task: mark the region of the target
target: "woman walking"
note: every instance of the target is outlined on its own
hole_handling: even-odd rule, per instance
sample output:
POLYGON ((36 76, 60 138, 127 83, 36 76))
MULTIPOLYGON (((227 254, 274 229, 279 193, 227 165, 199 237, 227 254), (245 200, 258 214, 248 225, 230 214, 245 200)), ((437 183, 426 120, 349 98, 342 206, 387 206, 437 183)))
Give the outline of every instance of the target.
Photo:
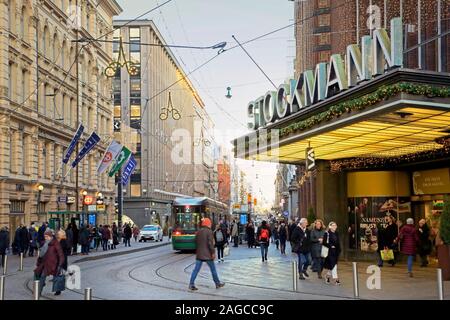
POLYGON ((278 232, 280 243, 280 250, 281 254, 285 255, 287 253, 285 252, 286 246, 286 242, 289 236, 288 232, 288 228, 286 224, 283 221, 279 227, 278 232))
MULTIPOLYGON (((68 267, 68 256, 69 256, 71 252, 71 248, 68 243, 66 233, 64 230, 59 230, 56 235, 56 238, 60 245, 64 256, 64 261, 61 267, 64 271, 67 271, 68 267)), ((60 295, 62 290, 64 290, 64 286, 62 284, 61 287, 56 290, 55 295, 60 295)))
POLYGON ((418 230, 419 234, 419 243, 420 241, 419 248, 418 253, 419 253, 421 260, 421 267, 425 267, 429 264, 427 255, 428 256, 431 252, 432 248, 432 243, 430 239, 430 230, 427 224, 425 219, 421 219, 419 222, 419 226, 418 230))
POLYGON ((54 238, 52 229, 47 229, 44 234, 44 244, 40 249, 36 267, 34 271, 35 277, 37 279, 40 281, 39 288, 41 296, 43 288, 45 285, 46 277, 51 275, 54 277, 56 277, 62 273, 62 267, 65 260, 63 251, 59 242, 54 238))
POLYGON ((311 232, 311 239, 312 245, 311 250, 311 254, 313 261, 312 267, 312 271, 318 273, 318 278, 322 280, 322 275, 324 260, 321 255, 322 249, 322 245, 325 232, 324 229, 323 220, 318 219, 314 222, 313 229, 311 232))
POLYGON ((413 277, 412 271, 413 261, 416 254, 417 245, 419 241, 418 233, 414 226, 414 221, 412 218, 408 218, 406 222, 407 224, 402 227, 399 234, 398 239, 397 237, 396 242, 400 242, 400 247, 401 253, 407 255, 407 271, 409 277, 413 277))
POLYGON ((329 284, 331 283, 331 277, 336 285, 340 285, 340 283, 337 270, 338 260, 341 251, 339 237, 337 231, 337 224, 334 222, 330 222, 328 226, 328 230, 324 234, 323 241, 322 245, 328 248, 328 254, 325 259, 323 268, 327 269, 326 278, 326 283, 329 284))
POLYGON ((216 229, 214 232, 214 236, 215 246, 217 249, 218 255, 217 257, 219 262, 224 262, 224 247, 228 242, 226 238, 226 236, 222 230, 220 224, 217 224, 216 229))
POLYGON ((246 229, 246 236, 247 240, 248 248, 253 248, 255 245, 255 230, 252 222, 251 221, 247 224, 246 229))
POLYGON ((138 227, 136 226, 138 225, 134 225, 133 230, 133 236, 136 243, 137 241, 137 239, 139 235, 140 231, 138 227))

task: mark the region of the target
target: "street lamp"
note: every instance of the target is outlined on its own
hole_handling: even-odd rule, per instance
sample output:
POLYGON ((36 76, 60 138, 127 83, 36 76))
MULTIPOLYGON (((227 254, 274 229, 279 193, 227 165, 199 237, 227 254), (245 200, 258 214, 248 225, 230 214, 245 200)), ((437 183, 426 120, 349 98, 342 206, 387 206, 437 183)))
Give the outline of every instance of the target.
POLYGON ((37 203, 37 207, 36 212, 37 210, 37 215, 39 215, 40 211, 41 194, 44 189, 44 186, 41 184, 40 184, 37 189, 38 189, 38 196, 37 203))

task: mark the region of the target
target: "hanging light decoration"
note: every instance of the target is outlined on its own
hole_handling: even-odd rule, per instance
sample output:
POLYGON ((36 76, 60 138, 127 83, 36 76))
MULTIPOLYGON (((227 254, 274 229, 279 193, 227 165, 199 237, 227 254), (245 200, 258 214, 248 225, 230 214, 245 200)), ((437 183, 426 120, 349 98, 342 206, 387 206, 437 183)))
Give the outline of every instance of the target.
POLYGON ((126 58, 123 46, 122 38, 120 38, 119 49, 119 54, 117 60, 113 60, 105 70, 105 75, 110 78, 114 77, 115 76, 117 71, 121 68, 126 67, 127 71, 128 71, 129 75, 134 76, 138 75, 139 71, 139 68, 132 61, 126 60, 126 58))
POLYGON ((232 97, 231 92, 231 87, 227 87, 227 94, 224 96, 229 99, 232 97))
POLYGON ((181 118, 181 114, 177 109, 173 107, 171 96, 171 92, 169 92, 168 103, 166 108, 161 108, 160 119, 163 120, 167 120, 169 116, 169 112, 171 114, 173 119, 176 120, 180 120, 181 118))

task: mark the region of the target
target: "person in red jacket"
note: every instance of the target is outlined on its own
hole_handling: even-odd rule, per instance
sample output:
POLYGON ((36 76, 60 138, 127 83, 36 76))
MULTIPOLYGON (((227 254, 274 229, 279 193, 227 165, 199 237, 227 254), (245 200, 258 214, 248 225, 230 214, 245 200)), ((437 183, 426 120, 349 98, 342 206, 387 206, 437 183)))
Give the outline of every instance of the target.
POLYGON ((58 240, 54 238, 54 234, 51 229, 47 229, 44 234, 45 241, 43 245, 40 249, 39 254, 37 261, 36 269, 34 270, 35 276, 40 282, 39 288, 41 296, 43 288, 45 285, 46 277, 51 275, 55 277, 63 272, 63 268, 62 267, 65 261, 64 253, 60 244, 58 240))
POLYGON ((403 226, 400 230, 399 235, 395 241, 395 243, 400 242, 400 251, 404 254, 408 256, 407 262, 407 266, 408 272, 409 277, 413 277, 412 271, 413 261, 417 251, 417 245, 419 241, 419 236, 417 231, 414 225, 414 221, 411 217, 407 219, 407 224, 403 226))

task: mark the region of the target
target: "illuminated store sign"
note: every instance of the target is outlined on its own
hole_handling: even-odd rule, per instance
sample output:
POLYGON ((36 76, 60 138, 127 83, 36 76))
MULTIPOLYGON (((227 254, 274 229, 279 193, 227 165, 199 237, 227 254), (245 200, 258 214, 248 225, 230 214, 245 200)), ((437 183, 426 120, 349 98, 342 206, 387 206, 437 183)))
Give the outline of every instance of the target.
POLYGON ((347 47, 345 59, 339 54, 332 54, 329 63, 320 63, 316 65, 315 70, 308 70, 301 74, 297 80, 291 79, 286 83, 280 85, 277 91, 269 91, 263 96, 249 103, 247 113, 250 120, 248 125, 250 129, 256 130, 296 112, 328 98, 342 91, 355 86, 364 81, 369 80, 373 77, 384 73, 386 68, 398 67, 403 65, 403 43, 402 22, 401 18, 393 18, 391 22, 391 33, 389 38, 386 29, 382 28, 375 30, 372 36, 364 36, 361 40, 361 45, 352 44, 347 47))

